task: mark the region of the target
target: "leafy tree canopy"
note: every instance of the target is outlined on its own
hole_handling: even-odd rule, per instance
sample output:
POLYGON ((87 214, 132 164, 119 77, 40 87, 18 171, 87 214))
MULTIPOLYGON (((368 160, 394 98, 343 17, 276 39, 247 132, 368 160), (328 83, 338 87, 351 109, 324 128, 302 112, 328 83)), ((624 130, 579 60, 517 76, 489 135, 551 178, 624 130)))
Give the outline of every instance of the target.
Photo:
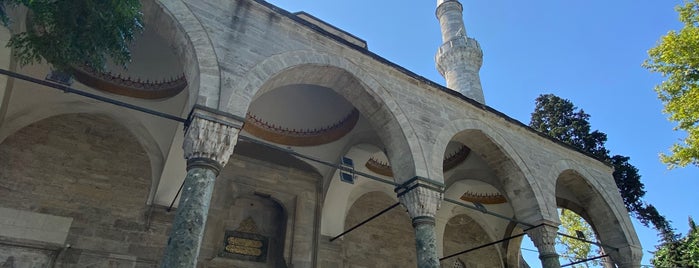
MULTIPOLYGON (((582 238, 589 240, 594 240, 595 235, 590 225, 579 215, 567 209, 559 209, 559 215, 561 222, 561 232, 571 236, 578 237, 583 236, 582 238)), ((598 253, 594 251, 589 243, 563 236, 557 236, 557 241, 563 248, 564 254, 561 256, 572 262, 587 259, 598 253)), ((572 266, 575 267, 588 267, 590 266, 588 262, 585 263, 572 266)), ((590 262, 593 266, 598 266, 601 262, 598 260, 594 260, 590 262)))
POLYGON ((606 134, 596 130, 592 131, 589 121, 590 115, 579 109, 570 101, 551 94, 543 94, 536 99, 536 106, 531 118, 530 126, 536 130, 555 138, 614 166, 613 177, 627 209, 632 213, 646 226, 653 225, 659 232, 664 240, 673 240, 674 232, 669 222, 659 213, 655 207, 644 202, 642 198, 645 194, 644 186, 638 173, 638 169, 629 163, 629 157, 618 155, 610 156, 605 144, 607 138, 606 134))
POLYGON ((689 164, 699 165, 699 57, 697 53, 699 49, 699 0, 691 0, 676 8, 679 13, 679 19, 685 25, 680 31, 671 31, 661 38, 657 46, 648 51, 649 57, 642 65, 647 69, 662 74, 665 79, 661 84, 657 85, 655 89, 664 105, 664 111, 669 114, 669 119, 678 123, 676 130, 682 130, 687 132, 687 136, 683 142, 674 144, 669 155, 661 154, 661 160, 672 168, 685 166, 689 164))
POLYGON ((530 126, 535 129, 561 141, 590 154, 600 159, 606 159, 609 151, 604 147, 607 137, 605 134, 596 130, 591 132, 591 127, 588 121, 590 115, 585 113, 582 109, 578 111, 571 101, 562 99, 552 94, 540 95, 536 100, 536 106, 531 118, 530 126))
POLYGON ((678 239, 675 241, 669 241, 664 243, 658 247, 651 262, 655 267, 699 267, 699 230, 694 222, 690 217, 689 222, 690 229, 688 234, 683 238, 678 239))
POLYGON ((102 1, 82 0, 59 1, 53 0, 0 0, 0 19, 6 27, 10 21, 5 8, 20 5, 25 6, 28 10, 27 31, 13 34, 8 44, 13 50, 16 57, 21 65, 40 63, 43 59, 52 64, 55 68, 64 70, 73 66, 86 64, 99 70, 103 70, 108 58, 123 66, 130 61, 130 52, 128 45, 133 39, 135 34, 142 31, 142 15, 140 11, 141 6, 139 0, 106 0, 102 1))

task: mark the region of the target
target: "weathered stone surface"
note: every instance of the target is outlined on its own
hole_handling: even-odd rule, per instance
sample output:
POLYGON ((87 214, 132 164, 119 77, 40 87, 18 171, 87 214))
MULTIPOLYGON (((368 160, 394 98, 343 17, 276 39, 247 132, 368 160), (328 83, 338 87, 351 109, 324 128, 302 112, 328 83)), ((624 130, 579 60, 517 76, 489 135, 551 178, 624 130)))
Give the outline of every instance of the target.
POLYGON ((539 252, 539 258, 542 263, 542 267, 547 268, 560 268, 561 265, 555 247, 558 228, 550 225, 545 224, 527 231, 527 233, 530 237, 534 244, 537 248, 539 252))
MULTIPOLYGON (((492 242, 493 240, 488 236, 486 231, 473 219, 465 214, 461 214, 449 219, 447 223, 443 241, 444 245, 444 256, 448 256, 456 253, 492 242)), ((501 257, 497 249, 498 245, 495 245, 453 257, 442 262, 443 267, 452 267, 448 264, 453 264, 455 259, 459 260, 467 267, 502 267, 501 257)))
POLYGON ((437 185, 429 182, 425 182, 418 178, 411 182, 396 189, 400 202, 407 210, 413 220, 421 218, 429 218, 434 219, 435 216, 443 198, 443 185, 437 185))
MULTIPOLYGON (((603 242, 621 246, 639 244, 608 167, 602 163, 541 136, 512 119, 477 102, 457 94, 380 58, 360 47, 352 46, 263 1, 239 0, 169 0, 165 1, 144 1, 144 13, 150 14, 147 25, 154 26, 181 58, 190 87, 176 99, 136 104, 174 114, 187 115, 195 103, 243 117, 254 99, 265 92, 293 84, 308 84, 333 90, 357 108, 375 136, 369 139, 351 137, 351 142, 374 142, 387 154, 399 182, 417 175, 444 182, 442 166, 445 148, 449 142, 458 141, 468 146, 490 172, 480 179, 501 191, 512 207, 503 209, 521 221, 557 220, 557 188, 573 188, 576 192, 568 203, 586 209, 603 242)), ((131 135, 112 121, 73 119, 76 123, 63 122, 19 132, 9 137, 0 147, 0 203, 11 208, 74 218, 67 241, 73 245, 57 261, 79 267, 96 261, 83 255, 94 254, 106 259, 111 254, 136 257, 136 267, 152 265, 165 243, 172 215, 164 212, 155 213, 146 205, 151 173, 157 180, 169 150, 181 146, 171 146, 175 123, 163 123, 145 115, 136 117, 142 129, 130 127, 131 135), (143 150, 139 145, 149 134, 157 138, 143 150), (47 135, 54 130, 63 131, 61 135, 47 135)), ((237 225, 241 216, 229 209, 234 201, 257 192, 268 195, 285 210, 286 225, 283 255, 285 264, 295 267, 328 266, 344 267, 346 254, 317 240, 324 189, 327 185, 318 174, 273 163, 271 159, 241 157, 234 161, 225 179, 217 180, 213 200, 198 266, 207 266, 221 247, 219 231, 237 225)), ((10 100, 0 126, 0 141, 30 123, 48 115, 81 111, 117 115, 124 111, 61 93, 45 93, 28 89, 7 94, 10 100)), ((438 0, 443 7, 438 16, 445 29, 445 47, 439 54, 448 84, 460 83, 472 88, 477 84, 480 52, 475 41, 468 39, 455 1, 438 0), (462 66, 466 71, 462 73, 444 66, 465 61, 477 62, 462 66)), ((231 153, 206 147, 208 140, 199 140, 201 144, 187 144, 187 155, 209 157, 231 153)), ((639 256, 632 250, 611 256, 619 263, 637 263, 639 256)), ((412 214, 429 216, 433 202, 419 203, 429 206, 412 210, 412 214)), ((493 238, 502 237, 504 227, 490 229, 493 238)), ((229 137, 213 143, 231 144, 236 140, 229 137)), ((132 124, 128 115, 121 123, 132 124)), ((337 160, 336 154, 323 160, 337 160)), ((316 148, 305 148, 317 154, 316 148)))
POLYGON ((49 267, 58 252, 54 250, 39 249, 31 247, 7 245, 0 243, 0 267, 6 267, 10 268, 19 267, 49 267))
MULTIPOLYGON (((22 211, 42 213, 70 219, 66 243, 71 245, 55 258, 58 266, 86 267, 96 259, 108 259, 110 254, 129 256, 138 263, 156 262, 162 254, 130 249, 144 246, 162 248, 166 237, 165 228, 154 222, 148 229, 144 217, 147 211, 146 200, 150 183, 149 177, 150 171, 149 161, 144 151, 129 132, 109 118, 104 116, 81 114, 73 114, 49 118, 35 123, 7 138, 0 146, 0 202, 2 206, 22 211), (128 239, 139 235, 139 240, 128 239), (87 254, 93 257, 82 257, 87 254)), ((33 267, 22 257, 16 257, 14 261, 17 267, 33 267)), ((50 251, 57 253, 54 244, 34 244, 35 248, 50 247, 50 251)), ((34 239, 34 243, 42 243, 43 239, 34 239)), ((30 239, 34 236, 26 235, 24 239, 30 239)), ((53 225, 55 221, 43 222, 53 225)), ((31 221, 36 225, 42 221, 31 221)), ((7 260, 0 257, 0 263, 7 260)), ((44 220, 53 218, 47 215, 44 220)))
POLYGON ((216 163, 219 165, 218 169, 225 166, 235 147, 240 129, 242 124, 239 120, 208 111, 196 108, 190 116, 191 121, 186 132, 183 147, 185 159, 190 160, 199 158, 203 159, 207 159, 216 163))
MULTIPOLYGON (((411 225, 411 220, 407 213, 400 207, 395 208, 331 243, 342 248, 342 254, 334 259, 330 256, 320 256, 327 262, 335 262, 342 267, 416 267, 415 232, 411 225)), ((345 226, 349 228, 363 221, 395 203, 394 199, 381 192, 370 192, 359 198, 348 211, 345 226)))

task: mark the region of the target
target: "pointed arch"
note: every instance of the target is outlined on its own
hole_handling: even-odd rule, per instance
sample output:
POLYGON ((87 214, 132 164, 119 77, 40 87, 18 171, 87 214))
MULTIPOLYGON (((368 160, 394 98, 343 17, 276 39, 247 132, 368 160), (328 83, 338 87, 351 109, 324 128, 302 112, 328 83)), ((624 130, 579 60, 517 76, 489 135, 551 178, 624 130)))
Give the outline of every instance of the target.
MULTIPOLYGON (((472 152, 480 155, 494 171, 498 185, 493 185, 501 190, 513 207, 515 217, 521 221, 530 222, 537 222, 543 219, 553 219, 557 217, 556 210, 546 206, 542 188, 532 174, 529 168, 520 155, 521 152, 517 151, 499 131, 481 120, 470 118, 464 118, 451 121, 437 132, 436 141, 428 159, 432 171, 437 171, 441 173, 442 169, 443 154, 449 142, 456 138, 460 142, 471 148, 472 152)), ((433 174, 437 176, 442 174, 433 174)))
POLYGON ((81 113, 106 115, 117 122, 129 131, 145 151, 150 161, 151 173, 151 185, 146 203, 151 204, 155 195, 165 161, 165 154, 149 131, 146 126, 127 113, 120 112, 116 112, 112 109, 104 107, 110 104, 90 104, 82 102, 63 102, 35 107, 22 114, 15 117, 3 124, 0 130, 0 143, 2 143, 6 138, 27 126, 45 119, 56 116, 68 114, 76 114, 81 113))
POLYGON ((222 96, 220 105, 225 112, 244 117, 253 99, 267 91, 281 86, 293 84, 308 84, 322 86, 333 90, 352 104, 366 117, 386 147, 387 153, 395 172, 397 181, 404 181, 414 177, 427 175, 427 168, 420 145, 410 123, 397 103, 385 88, 367 72, 344 57, 324 52, 299 50, 282 53, 267 58, 248 71, 244 79, 235 82, 231 90, 225 92, 226 96, 222 96))
POLYGON ((213 46, 207 32, 196 17, 183 1, 179 0, 170 1, 154 0, 148 0, 142 2, 144 16, 147 27, 154 27, 166 40, 170 39, 178 57, 182 58, 185 76, 188 83, 188 98, 181 115, 186 116, 195 104, 203 105, 214 108, 218 104, 220 92, 220 69, 213 46))
MULTIPOLYGON (((630 220, 626 209, 610 174, 596 174, 591 172, 583 166, 571 160, 563 159, 554 164, 549 172, 549 176, 556 180, 556 190, 557 206, 571 210, 586 219, 593 228, 601 242, 616 248, 640 247, 640 243, 630 220)), ((605 249, 615 262, 619 263, 623 258, 619 251, 605 249)))

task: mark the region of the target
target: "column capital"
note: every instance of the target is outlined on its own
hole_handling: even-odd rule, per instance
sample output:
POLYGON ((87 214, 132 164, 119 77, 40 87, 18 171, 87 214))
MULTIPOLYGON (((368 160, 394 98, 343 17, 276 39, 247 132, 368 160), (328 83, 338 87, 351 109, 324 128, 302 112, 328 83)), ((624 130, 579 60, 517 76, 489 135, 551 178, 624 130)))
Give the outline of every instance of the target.
POLYGON ((183 144, 184 156, 187 161, 188 168, 192 166, 199 166, 204 165, 214 169, 217 173, 226 164, 234 149, 238 136, 240 130, 244 121, 237 117, 209 108, 201 106, 195 106, 189 116, 185 126, 185 136, 183 144))
POLYGON ((545 223, 543 223, 538 226, 526 231, 526 232, 531 238, 533 242, 537 248, 546 247, 555 247, 555 240, 557 236, 558 228, 557 226, 545 223))
POLYGON ((556 252, 555 246, 558 229, 557 225, 554 225, 549 222, 544 222, 526 231, 526 232, 530 237, 532 241, 539 251, 539 258, 542 262, 542 267, 547 268, 560 268, 560 263, 558 259, 559 256, 556 252))
POLYGON ((443 198, 444 185, 443 183, 420 177, 414 177, 396 188, 395 190, 401 203, 405 206, 414 224, 420 219, 424 219, 434 221, 434 218, 443 198))

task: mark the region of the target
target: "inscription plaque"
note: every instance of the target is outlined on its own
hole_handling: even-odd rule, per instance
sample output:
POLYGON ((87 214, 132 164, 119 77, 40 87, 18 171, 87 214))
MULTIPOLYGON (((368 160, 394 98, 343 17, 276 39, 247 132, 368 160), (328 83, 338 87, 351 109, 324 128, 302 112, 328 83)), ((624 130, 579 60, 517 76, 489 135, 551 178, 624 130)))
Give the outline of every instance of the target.
POLYGON ((260 262, 265 262, 267 253, 268 242, 268 238, 258 233, 256 225, 253 220, 249 217, 241 223, 238 229, 232 231, 228 230, 225 232, 224 247, 219 256, 224 257, 251 261, 260 262))

